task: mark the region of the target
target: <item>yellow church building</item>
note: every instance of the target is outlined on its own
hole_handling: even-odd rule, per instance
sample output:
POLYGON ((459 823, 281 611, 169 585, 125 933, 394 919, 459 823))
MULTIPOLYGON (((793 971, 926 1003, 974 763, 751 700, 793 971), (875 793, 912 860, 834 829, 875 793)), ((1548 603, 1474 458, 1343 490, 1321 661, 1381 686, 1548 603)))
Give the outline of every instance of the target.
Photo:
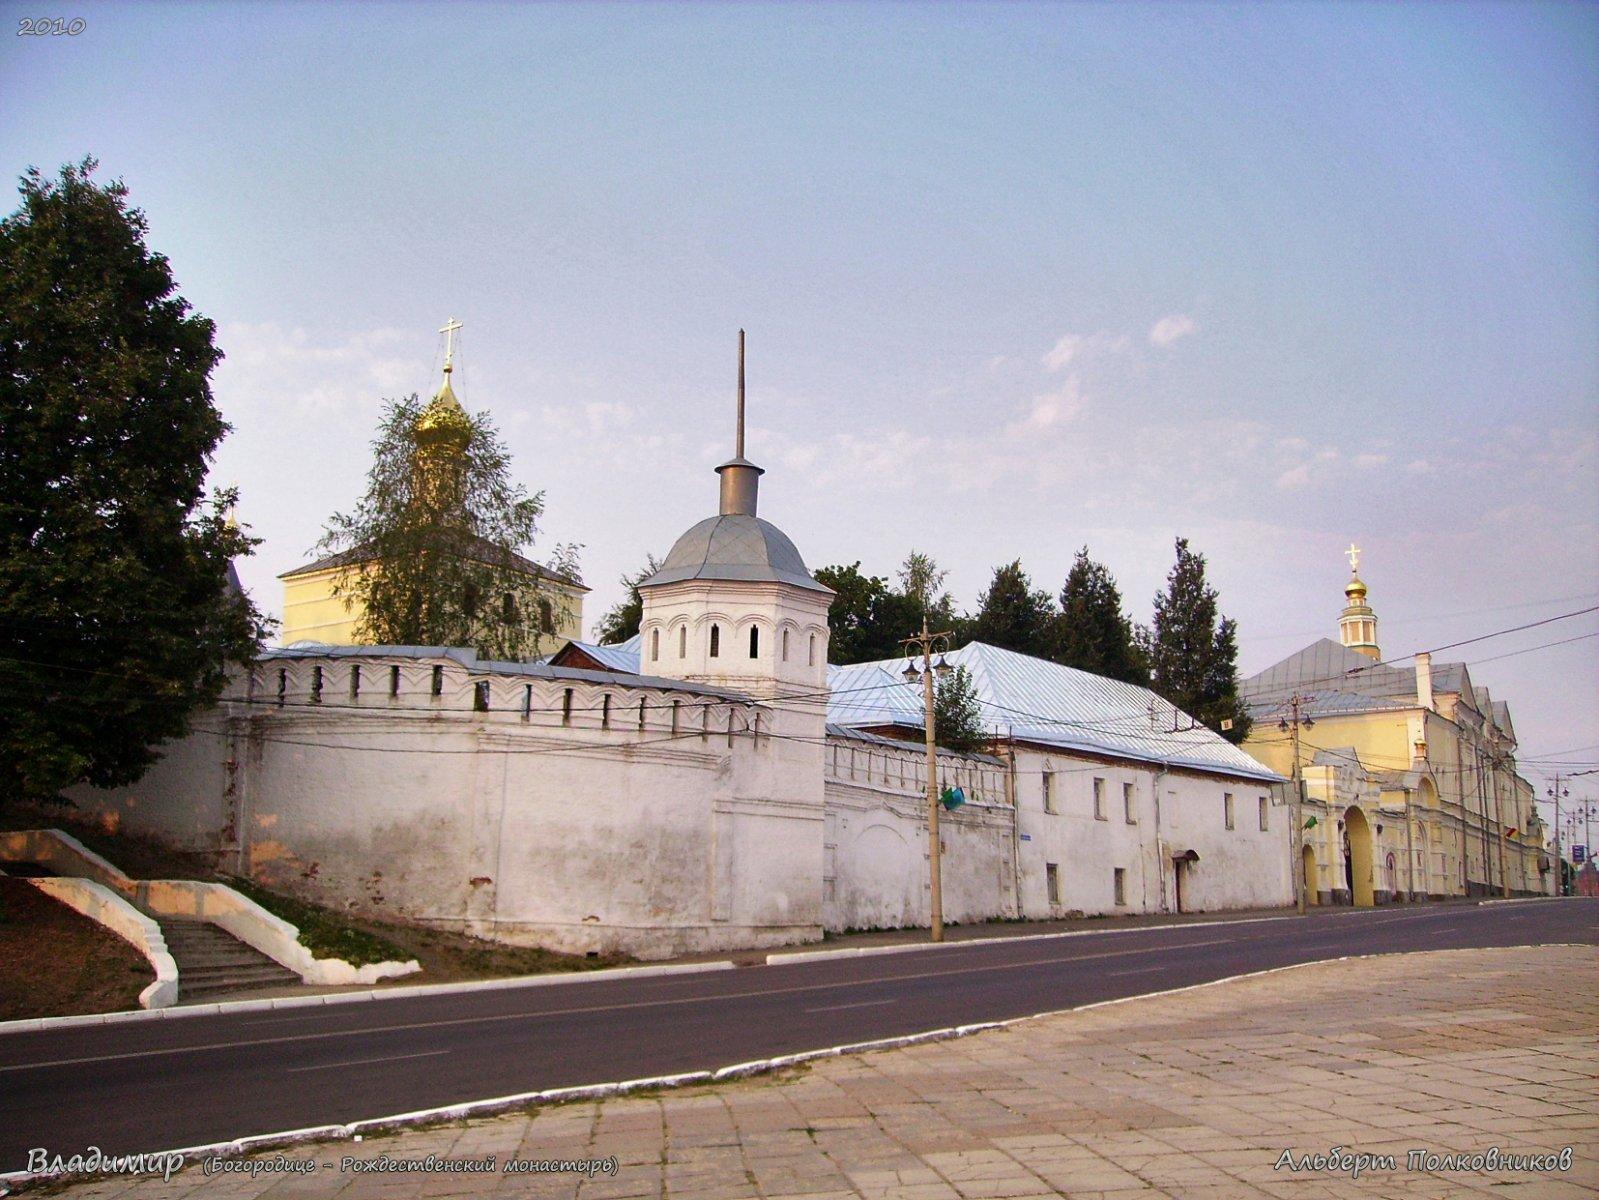
MULTIPOLYGON (((376 569, 378 558, 366 547, 355 547, 314 560, 279 576, 284 588, 281 640, 286 647, 301 642, 341 645, 371 644, 361 633, 365 614, 358 596, 349 593, 352 574, 376 569)), ((582 636, 582 606, 589 589, 579 581, 481 538, 470 538, 467 553, 500 569, 516 582, 503 596, 483 598, 485 618, 513 619, 521 612, 535 617, 539 644, 551 650, 582 636)), ((462 326, 452 318, 442 330, 448 339, 441 387, 416 420, 418 491, 444 486, 460 469, 460 462, 471 442, 472 426, 452 387, 453 335, 462 326)))
POLYGON ((1263 763, 1291 778, 1297 766, 1304 788, 1300 874, 1308 903, 1368 905, 1406 899, 1540 894, 1547 890, 1549 864, 1532 786, 1516 772, 1516 737, 1507 704, 1474 683, 1464 663, 1434 663, 1426 652, 1399 666, 1381 660, 1376 615, 1358 571, 1358 550, 1352 546, 1338 641, 1319 640, 1243 682, 1239 688, 1255 722, 1244 748, 1263 763))

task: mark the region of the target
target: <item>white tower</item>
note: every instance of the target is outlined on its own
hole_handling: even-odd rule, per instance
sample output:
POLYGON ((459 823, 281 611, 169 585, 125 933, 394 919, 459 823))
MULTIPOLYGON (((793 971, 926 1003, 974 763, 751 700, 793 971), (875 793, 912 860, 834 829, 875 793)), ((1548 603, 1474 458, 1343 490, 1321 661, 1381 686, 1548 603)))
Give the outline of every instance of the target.
POLYGON ((680 537, 658 570, 639 585, 643 603, 639 669, 643 674, 682 679, 732 689, 766 700, 788 697, 821 700, 822 721, 815 736, 824 734, 828 613, 834 592, 813 579, 793 542, 776 526, 756 515, 759 476, 764 472, 744 457, 744 333, 740 330, 735 456, 716 469, 720 477, 720 513, 696 524, 680 537))

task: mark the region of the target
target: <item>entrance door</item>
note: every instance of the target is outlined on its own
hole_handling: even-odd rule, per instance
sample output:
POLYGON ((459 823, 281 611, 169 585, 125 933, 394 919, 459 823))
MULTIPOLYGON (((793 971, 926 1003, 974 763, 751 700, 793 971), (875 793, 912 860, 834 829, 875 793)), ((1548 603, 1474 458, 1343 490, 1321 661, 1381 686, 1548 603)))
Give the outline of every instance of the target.
POLYGON ((1302 851, 1302 872, 1304 893, 1307 905, 1319 905, 1319 875, 1314 848, 1305 844, 1302 851))
POLYGON ((1374 906, 1373 865, 1373 840, 1371 828, 1362 810, 1352 806, 1345 812, 1346 876, 1353 904, 1362 907, 1374 906))

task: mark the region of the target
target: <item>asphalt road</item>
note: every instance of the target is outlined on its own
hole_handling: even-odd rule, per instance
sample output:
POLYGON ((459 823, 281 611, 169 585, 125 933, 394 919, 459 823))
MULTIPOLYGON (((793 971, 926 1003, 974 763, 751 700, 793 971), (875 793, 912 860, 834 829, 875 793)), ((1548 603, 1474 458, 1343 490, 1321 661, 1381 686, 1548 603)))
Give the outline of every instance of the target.
POLYGON ((934 950, 682 975, 585 982, 247 1013, 0 1035, 0 1172, 22 1170, 33 1146, 69 1156, 92 1145, 110 1153, 172 1149, 549 1088, 708 1069, 785 1053, 1023 1015, 1173 988, 1277 966, 1355 954, 1563 942, 1599 943, 1599 901, 1551 901, 1319 911, 1307 917, 1103 932, 1057 939, 949 945, 934 950))

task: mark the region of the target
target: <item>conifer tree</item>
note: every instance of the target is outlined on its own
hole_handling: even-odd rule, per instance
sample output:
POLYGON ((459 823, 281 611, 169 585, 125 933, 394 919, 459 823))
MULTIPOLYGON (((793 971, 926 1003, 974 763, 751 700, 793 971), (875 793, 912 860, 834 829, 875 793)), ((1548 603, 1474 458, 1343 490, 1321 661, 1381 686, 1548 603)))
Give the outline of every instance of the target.
POLYGON ((1179 708, 1237 744, 1247 736, 1251 722, 1238 695, 1236 622, 1219 614, 1217 591, 1206 581, 1204 556, 1191 550, 1185 537, 1175 541, 1176 561, 1168 577, 1166 588, 1154 598, 1154 621, 1147 640, 1154 690, 1179 708), (1223 721, 1232 721, 1230 729, 1222 730, 1223 721))
POLYGON ((231 491, 203 500, 207 461, 229 429, 213 403, 208 376, 222 356, 214 344, 214 325, 179 296, 167 259, 146 247, 147 223, 120 182, 98 185, 92 157, 49 179, 30 169, 21 181, 22 206, 0 224, 0 803, 17 798, 54 799, 60 789, 83 781, 108 787, 134 782, 158 756, 158 743, 184 734, 189 714, 216 699, 228 664, 252 658, 267 628, 246 597, 229 585, 229 563, 257 543, 225 519, 231 491))
POLYGON ((920 609, 904 595, 891 589, 884 578, 864 574, 858 561, 852 564, 818 568, 812 573, 817 581, 834 590, 836 595, 829 612, 829 662, 838 665, 896 657, 903 651, 900 642, 920 629, 920 609))
POLYGON ((1141 686, 1149 685, 1149 666, 1136 637, 1132 622, 1123 610, 1121 593, 1106 566, 1090 558, 1086 545, 1078 553, 1060 594, 1060 612, 1056 618, 1052 657, 1064 665, 1141 686))
POLYGON ((1049 657, 1056 611, 1053 600, 1046 592, 1034 589, 1019 560, 995 569, 989 588, 980 599, 978 613, 970 620, 968 633, 971 639, 1037 657, 1049 657))

